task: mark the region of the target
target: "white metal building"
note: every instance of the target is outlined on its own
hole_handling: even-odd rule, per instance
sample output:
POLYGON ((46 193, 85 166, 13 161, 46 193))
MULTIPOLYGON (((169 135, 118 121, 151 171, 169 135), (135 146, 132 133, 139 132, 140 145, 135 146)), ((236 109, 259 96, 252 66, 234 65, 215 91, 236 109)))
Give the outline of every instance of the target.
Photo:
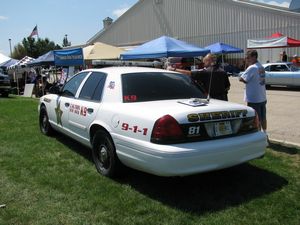
MULTIPOLYGON (((247 39, 262 38, 269 36, 275 32, 279 32, 296 39, 300 39, 300 14, 297 5, 299 0, 293 0, 291 4, 293 11, 287 8, 275 7, 269 5, 257 4, 244 0, 139 0, 134 6, 110 25, 109 24, 88 41, 89 44, 98 41, 117 46, 129 46, 138 45, 163 35, 174 37, 202 47, 215 42, 222 42, 246 49, 247 39)), ((268 60, 279 60, 279 55, 283 48, 258 52, 265 58, 260 58, 261 61, 268 60)), ((286 50, 289 56, 296 54, 300 54, 299 48, 290 48, 286 50)), ((230 56, 236 58, 243 57, 242 53, 230 56)))

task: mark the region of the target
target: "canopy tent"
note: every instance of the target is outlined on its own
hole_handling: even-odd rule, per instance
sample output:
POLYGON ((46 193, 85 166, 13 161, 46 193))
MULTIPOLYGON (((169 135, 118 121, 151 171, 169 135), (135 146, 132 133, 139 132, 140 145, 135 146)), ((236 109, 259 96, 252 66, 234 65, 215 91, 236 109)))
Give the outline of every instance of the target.
POLYGON ((0 64, 0 67, 8 68, 10 66, 17 63, 19 60, 13 59, 12 58, 10 59, 9 60, 4 62, 0 64))
POLYGON ((121 56, 120 55, 125 51, 117 47, 110 45, 98 42, 97 42, 92 45, 86 46, 88 47, 83 48, 84 60, 94 60, 113 59, 117 59, 121 56))
POLYGON ((50 65, 54 65, 54 52, 52 51, 50 51, 46 53, 45 54, 40 56, 36 59, 28 63, 29 66, 33 66, 50 65))
POLYGON ((243 49, 239 48, 226 44, 219 42, 217 42, 215 43, 207 46, 204 48, 210 50, 211 53, 217 54, 221 54, 236 53, 243 53, 243 49))
POLYGON ((0 64, 9 60, 10 59, 12 58, 6 56, 1 53, 0 54, 0 64))
POLYGON ((54 65, 59 66, 79 66, 84 64, 84 61, 83 52, 82 48, 76 48, 72 49, 60 50, 55 50, 53 51, 54 57, 54 65))
POLYGON ((24 67, 29 63, 34 60, 34 58, 27 56, 24 57, 20 60, 14 64, 8 67, 11 69, 17 68, 20 67, 24 67))
POLYGON ((127 60, 132 59, 140 59, 153 58, 174 57, 188 57, 203 56, 210 52, 209 50, 201 48, 197 46, 186 43, 186 42, 169 37, 165 36, 161 37, 145 43, 144 44, 126 52, 121 55, 121 59, 127 60))
POLYGON ((282 34, 277 32, 268 37, 260 39, 248 39, 247 42, 247 48, 249 49, 253 48, 257 49, 262 48, 274 48, 293 47, 299 47, 300 45, 300 40, 298 40, 285 36, 282 34))
POLYGON ((229 72, 233 72, 233 70, 237 70, 232 66, 228 65, 226 66, 224 63, 224 54, 237 53, 242 53, 244 52, 243 49, 232 46, 224 43, 218 42, 215 43, 207 46, 204 48, 210 50, 211 53, 216 54, 222 54, 222 63, 221 65, 225 71, 229 72))

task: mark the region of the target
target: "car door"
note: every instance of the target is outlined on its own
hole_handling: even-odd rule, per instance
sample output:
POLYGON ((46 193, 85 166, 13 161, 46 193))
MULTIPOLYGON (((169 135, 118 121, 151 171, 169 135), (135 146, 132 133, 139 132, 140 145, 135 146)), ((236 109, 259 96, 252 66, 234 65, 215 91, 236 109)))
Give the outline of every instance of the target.
POLYGON ((92 72, 86 80, 82 86, 77 98, 72 99, 69 108, 69 128, 71 132, 84 142, 87 143, 89 142, 89 129, 91 124, 95 119, 98 111, 101 105, 101 101, 103 89, 106 78, 106 74, 99 72, 92 72))
POLYGON ((76 99, 75 98, 76 94, 89 72, 83 72, 76 75, 64 85, 61 95, 56 99, 56 103, 55 112, 57 123, 57 127, 62 131, 67 134, 71 133, 70 132, 69 117, 70 107, 76 99))
POLYGON ((269 78, 270 84, 281 85, 289 85, 292 83, 293 77, 293 72, 291 72, 289 68, 284 64, 278 64, 280 65, 275 64, 277 65, 273 65, 270 67, 270 71, 269 78))

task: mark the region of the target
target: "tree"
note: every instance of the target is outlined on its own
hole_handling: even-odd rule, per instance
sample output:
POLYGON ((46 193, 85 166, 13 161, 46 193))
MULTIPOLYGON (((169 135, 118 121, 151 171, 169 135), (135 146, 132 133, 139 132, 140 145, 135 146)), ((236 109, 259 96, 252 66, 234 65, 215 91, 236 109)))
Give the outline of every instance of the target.
POLYGON ((25 56, 29 56, 35 58, 36 58, 52 50, 62 49, 61 48, 61 47, 48 39, 48 38, 43 39, 39 38, 37 40, 33 38, 29 37, 23 39, 22 43, 18 43, 14 48, 14 49, 12 53, 12 58, 18 59, 22 59, 25 56))

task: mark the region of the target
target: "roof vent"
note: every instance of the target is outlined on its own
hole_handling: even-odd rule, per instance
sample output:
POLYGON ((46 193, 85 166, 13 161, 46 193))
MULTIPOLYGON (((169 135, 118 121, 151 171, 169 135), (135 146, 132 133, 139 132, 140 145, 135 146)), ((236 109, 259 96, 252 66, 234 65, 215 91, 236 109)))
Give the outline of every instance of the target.
POLYGON ((111 17, 106 17, 103 21, 103 28, 106 29, 113 23, 113 19, 109 18, 111 17))

